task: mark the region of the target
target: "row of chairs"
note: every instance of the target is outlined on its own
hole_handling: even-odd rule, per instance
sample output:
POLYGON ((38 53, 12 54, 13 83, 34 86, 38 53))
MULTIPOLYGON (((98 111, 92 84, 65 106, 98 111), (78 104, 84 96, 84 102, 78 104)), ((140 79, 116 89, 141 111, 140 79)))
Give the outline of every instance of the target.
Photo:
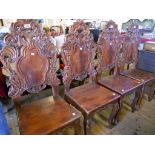
POLYGON ((123 97, 131 93, 134 93, 134 98, 131 104, 131 108, 133 112, 136 110, 143 96, 145 88, 144 86, 151 83, 149 94, 150 98, 152 98, 154 94, 154 86, 155 74, 137 69, 129 69, 130 63, 137 63, 137 56, 138 34, 137 27, 132 25, 127 34, 121 35, 118 30, 116 23, 110 20, 100 34, 97 45, 93 42, 93 37, 89 29, 82 20, 77 20, 71 27, 64 43, 61 54, 64 65, 63 81, 64 87, 65 100, 60 97, 58 93, 59 81, 56 75, 56 49, 50 41, 49 37, 43 33, 42 28, 35 20, 18 20, 10 26, 11 34, 7 35, 5 39, 5 45, 0 55, 0 58, 3 64, 3 68, 8 70, 10 72, 9 83, 9 95, 15 102, 19 125, 21 135, 22 134, 55 134, 67 127, 71 127, 75 129, 75 134, 83 134, 83 129, 80 123, 82 115, 84 118, 83 124, 84 130, 84 134, 90 134, 92 119, 95 113, 105 110, 110 106, 112 109, 108 119, 108 127, 112 127, 119 122, 119 117, 123 104, 123 97), (32 93, 37 93, 44 89, 49 84, 52 88, 52 96, 35 101, 30 104, 20 104, 21 96, 25 91, 32 93), (90 82, 70 89, 70 85, 74 79, 81 81, 88 77, 90 82), (110 75, 106 77, 102 77, 102 72, 109 69, 110 75), (96 67, 94 63, 96 53, 98 62, 96 67), (16 64, 16 68, 14 70, 11 66, 12 62, 16 64), (124 69, 127 63, 127 69, 124 69))

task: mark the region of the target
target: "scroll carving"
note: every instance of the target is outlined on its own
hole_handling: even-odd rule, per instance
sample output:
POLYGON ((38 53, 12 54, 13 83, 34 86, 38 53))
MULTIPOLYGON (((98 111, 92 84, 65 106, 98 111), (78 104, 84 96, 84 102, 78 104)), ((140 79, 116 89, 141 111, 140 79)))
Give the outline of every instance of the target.
POLYGON ((120 39, 120 34, 117 27, 116 23, 111 20, 110 20, 102 31, 99 36, 98 43, 98 61, 99 61, 97 69, 98 73, 101 74, 101 72, 105 69, 106 69, 110 70, 116 66, 119 60, 119 54, 121 46, 120 39))
POLYGON ((89 30, 89 29, 82 20, 77 20, 71 27, 69 31, 69 33, 66 37, 65 43, 64 44, 62 48, 62 56, 64 64, 65 64, 63 81, 65 86, 65 90, 68 90, 72 80, 74 79, 82 81, 88 74, 91 77, 89 78, 94 78, 96 74, 95 69, 94 71, 94 66, 93 62, 95 55, 96 50, 96 46, 93 40, 93 37, 89 30))
POLYGON ((122 47, 124 54, 125 63, 129 65, 132 63, 134 63, 136 66, 138 59, 138 48, 139 34, 138 25, 134 24, 132 24, 129 28, 127 34, 124 38, 123 42, 122 47))
POLYGON ((11 33, 6 36, 5 39, 5 45, 0 54, 0 60, 1 60, 3 64, 3 68, 7 70, 10 74, 8 82, 9 90, 9 91, 8 95, 13 98, 20 96, 25 91, 27 91, 31 93, 37 93, 46 87, 46 85, 57 86, 58 86, 59 82, 59 81, 56 76, 56 49, 54 45, 50 43, 50 38, 46 35, 43 33, 41 25, 38 24, 36 20, 25 19, 17 20, 17 22, 16 23, 12 23, 10 29, 11 33), (11 64, 15 64, 15 68, 12 67, 11 64))

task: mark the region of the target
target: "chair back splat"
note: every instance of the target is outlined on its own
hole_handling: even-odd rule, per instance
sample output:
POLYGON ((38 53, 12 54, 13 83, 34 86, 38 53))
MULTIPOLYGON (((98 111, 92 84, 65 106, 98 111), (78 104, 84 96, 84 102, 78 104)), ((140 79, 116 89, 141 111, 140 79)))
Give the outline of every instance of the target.
POLYGON ((124 57, 123 58, 125 62, 124 61, 124 65, 127 64, 127 69, 129 69, 130 64, 134 64, 134 66, 136 66, 138 62, 138 50, 139 34, 138 25, 134 24, 132 24, 129 28, 127 33, 128 34, 124 35, 122 42, 123 41, 122 45, 122 49, 124 54, 124 57))
POLYGON ((38 24, 36 20, 32 20, 28 19, 29 20, 17 20, 17 22, 12 24, 10 29, 11 33, 6 36, 5 39, 5 46, 2 51, 0 57, 3 63, 5 69, 10 72, 9 83, 9 91, 8 95, 13 98, 16 98, 22 95, 24 91, 26 91, 30 93, 37 93, 42 90, 47 86, 45 85, 49 85, 53 87, 53 96, 57 96, 56 86, 57 87, 59 83, 59 81, 56 76, 55 65, 56 67, 56 56, 55 52, 56 50, 53 44, 51 44, 50 40, 47 35, 43 33, 41 25, 38 24), (12 64, 16 64, 14 68, 13 69, 12 64))
POLYGON ((89 75, 89 82, 91 83, 95 77, 96 73, 94 67, 93 61, 95 56, 96 49, 96 45, 93 40, 93 37, 88 28, 84 23, 82 20, 77 20, 71 27, 69 31, 69 33, 66 37, 66 40, 62 48, 62 56, 65 66, 64 71, 64 75, 63 80, 65 88, 65 91, 68 92, 69 90, 70 85, 73 79, 81 81, 89 75))
POLYGON ((110 71, 114 69, 115 69, 114 73, 115 72, 116 73, 116 67, 119 55, 120 49, 120 34, 117 28, 117 27, 116 23, 111 20, 107 24, 100 34, 98 42, 98 61, 99 61, 97 69, 98 74, 98 78, 100 79, 101 73, 106 69, 108 69, 110 71))

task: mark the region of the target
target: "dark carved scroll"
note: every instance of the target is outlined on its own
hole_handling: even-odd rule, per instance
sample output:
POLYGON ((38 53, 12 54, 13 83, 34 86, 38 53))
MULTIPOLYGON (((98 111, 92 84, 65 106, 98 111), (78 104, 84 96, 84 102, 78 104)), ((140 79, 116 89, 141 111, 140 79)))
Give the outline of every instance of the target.
POLYGON ((117 65, 119 58, 119 54, 121 46, 120 38, 120 34, 117 27, 116 23, 111 20, 112 21, 107 22, 107 24, 100 34, 99 36, 98 45, 98 57, 99 63, 97 69, 98 73, 101 74, 101 72, 105 69, 111 70, 113 68, 117 65))
POLYGON ((3 64, 3 68, 7 70, 10 74, 9 81, 8 85, 10 86, 9 93, 8 95, 13 98, 20 96, 25 91, 27 91, 31 93, 37 93, 46 87, 46 85, 50 85, 53 87, 58 86, 59 82, 59 81, 56 76, 56 49, 53 44, 51 44, 49 37, 43 33, 41 25, 35 20, 29 20, 24 19, 22 20, 17 20, 17 22, 12 24, 10 28, 11 33, 6 36, 5 39, 5 45, 0 55, 0 60, 1 60, 3 64), (15 68, 11 67, 11 64, 15 64, 15 68))
POLYGON ((95 73, 93 61, 95 56, 96 48, 96 46, 93 40, 93 37, 89 30, 89 29, 82 20, 77 20, 71 27, 69 31, 69 33, 66 37, 66 40, 62 48, 62 56, 65 66, 64 70, 64 74, 63 81, 65 86, 65 90, 68 90, 72 80, 74 79, 82 81, 88 74, 90 77, 90 79, 95 77, 96 71, 95 73))
POLYGON ((126 64, 129 65, 132 63, 134 63, 136 66, 138 59, 138 50, 139 34, 138 25, 134 24, 133 24, 129 27, 128 31, 126 36, 125 34, 125 38, 124 36, 122 47, 124 55, 124 59, 126 64))

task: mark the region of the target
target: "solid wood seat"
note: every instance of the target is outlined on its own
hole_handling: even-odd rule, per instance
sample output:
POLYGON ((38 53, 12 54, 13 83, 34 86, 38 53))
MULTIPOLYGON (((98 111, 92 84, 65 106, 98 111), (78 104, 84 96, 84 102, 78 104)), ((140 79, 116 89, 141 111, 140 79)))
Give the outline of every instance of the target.
POLYGON ((32 135, 38 135, 43 134, 43 135, 56 133, 56 132, 61 130, 68 126, 72 127, 76 126, 76 132, 77 134, 79 132, 80 128, 78 128, 79 118, 81 117, 81 113, 74 108, 67 104, 66 103, 63 99, 59 98, 55 98, 51 96, 50 96, 37 101, 32 102, 29 106, 25 105, 17 111, 19 119, 19 125, 21 133, 21 134, 32 135), (77 122, 77 127, 76 125, 77 122))
POLYGON ((137 80, 132 79, 121 75, 116 75, 114 76, 106 77, 98 81, 98 83, 104 86, 105 86, 110 89, 115 91, 116 92, 122 95, 124 95, 128 93, 129 93, 137 88, 142 86, 143 84, 143 83, 137 80))
POLYGON ((87 84, 74 88, 72 88, 69 93, 65 93, 67 100, 69 97, 70 102, 72 102, 72 104, 78 107, 78 108, 86 113, 87 113, 87 115, 97 111, 98 110, 102 109, 104 106, 116 101, 116 100, 120 98, 120 95, 112 91, 97 84, 87 84))
POLYGON ((65 100, 61 99, 58 93, 58 89, 60 82, 58 79, 56 74, 57 54, 55 46, 52 44, 48 35, 44 34, 41 25, 35 20, 28 20, 17 20, 17 22, 12 24, 10 29, 12 34, 8 34, 5 39, 5 45, 3 50, 0 54, 0 59, 2 60, 4 68, 9 72, 9 77, 8 81, 9 87, 9 91, 8 95, 12 98, 16 106, 17 117, 19 125, 20 134, 55 134, 65 128, 70 127, 74 128, 75 134, 82 134, 82 129, 80 123, 81 113, 77 111, 74 107, 70 106, 65 100), (43 99, 34 101, 28 104, 22 104, 21 101, 22 95, 24 92, 33 93, 38 93, 47 87, 45 86, 50 86, 52 90, 51 93, 52 97, 47 97, 43 99), (15 67, 12 69, 11 64, 15 62, 15 67))
POLYGON ((122 73, 121 74, 131 78, 136 79, 143 82, 143 83, 147 83, 153 80, 155 80, 155 74, 153 73, 142 70, 135 68, 136 69, 132 69, 125 71, 122 73))

